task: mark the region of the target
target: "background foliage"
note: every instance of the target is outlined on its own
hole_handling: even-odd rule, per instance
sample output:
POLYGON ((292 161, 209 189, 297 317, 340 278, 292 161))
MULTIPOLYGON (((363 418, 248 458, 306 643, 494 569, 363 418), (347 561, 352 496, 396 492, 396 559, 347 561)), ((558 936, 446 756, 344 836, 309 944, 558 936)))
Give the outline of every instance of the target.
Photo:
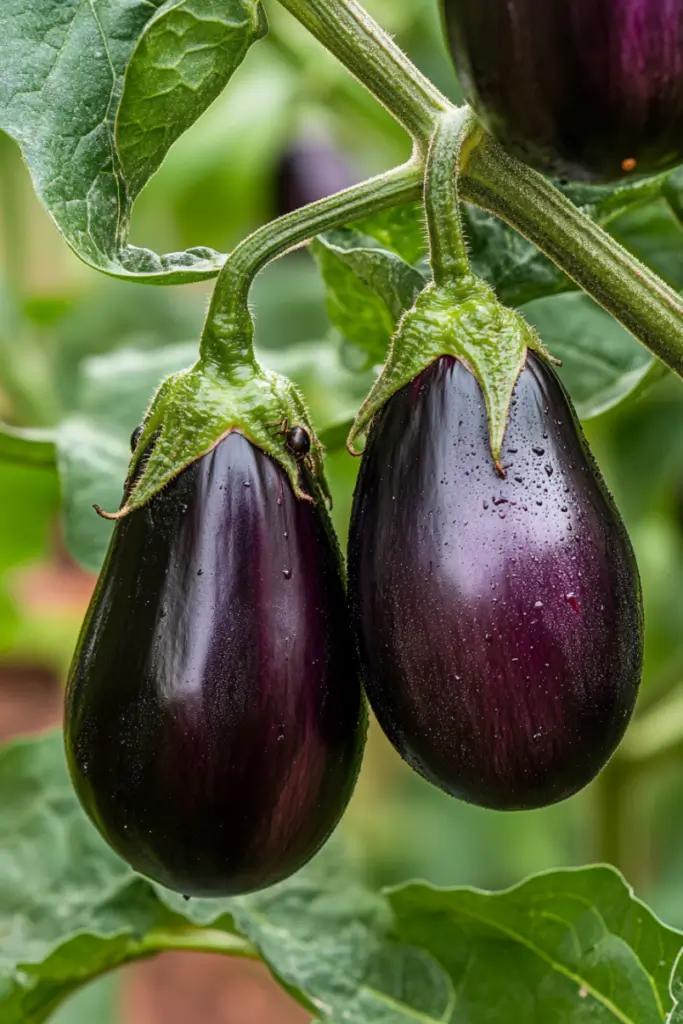
MULTIPOLYGON (((81 815, 65 776, 58 736, 14 744, 0 752, 0 1020, 43 1021, 72 988, 120 963, 169 947, 208 948, 265 959, 279 980, 321 1019, 360 1021, 542 1022, 663 1021, 676 997, 683 1006, 683 970, 674 971, 683 925, 681 753, 683 742, 683 386, 522 239, 484 213, 468 208, 466 225, 474 267, 508 304, 520 307, 555 356, 632 535, 643 579, 647 625, 646 668, 640 711, 621 752, 592 788, 562 805, 533 813, 498 815, 452 801, 406 769, 375 730, 342 838, 309 869, 273 891, 229 903, 183 902, 135 876, 110 853, 81 815), (610 868, 567 870, 592 860, 610 860, 667 924, 660 925, 610 868), (550 872, 498 896, 461 887, 501 889, 539 871, 550 872), (379 894, 410 876, 427 880, 379 894), (441 894, 432 885, 458 886, 441 894)), ((127 463, 129 436, 160 379, 193 360, 211 283, 200 280, 242 236, 278 212, 280 163, 293 141, 321 141, 338 149, 359 179, 405 159, 410 145, 385 112, 275 4, 267 5, 271 33, 245 52, 264 26, 250 1, 103 5, 99 41, 118 40, 106 69, 81 4, 11 1, 0 47, 0 122, 21 145, 44 203, 89 263, 123 279, 108 278, 76 260, 36 199, 15 142, 0 134, 2 274, 0 281, 0 418, 10 427, 0 434, 0 666, 39 666, 63 681, 83 606, 35 601, 29 585, 39 567, 63 565, 69 557, 91 572, 99 567, 111 528, 91 511, 92 503, 116 507, 127 463), (204 114, 173 147, 131 212, 132 203, 174 139, 166 110, 146 103, 167 56, 169 23, 176 47, 169 96, 178 126, 204 114), (183 288, 145 288, 124 279, 138 273, 191 282, 183 288), (59 12, 55 39, 40 33, 39 11, 59 12), (136 140, 136 118, 159 125, 141 149, 136 140), (68 151, 58 144, 69 116, 79 128, 68 151), (113 80, 120 111, 116 122, 105 100, 113 80), (17 37, 25 42, 8 57, 2 47, 17 37), (25 99, 44 83, 39 106, 25 99), (106 165, 115 142, 121 165, 106 165), (218 6, 231 17, 212 19, 218 6)), ((252 292, 260 356, 299 382, 328 445, 335 524, 344 539, 357 463, 342 450, 346 424, 370 385, 395 323, 428 275, 420 210, 409 207, 339 229, 264 271, 252 292)), ((675 287, 683 289, 683 174, 621 192, 578 190, 571 197, 675 287)), ((457 99, 457 87, 443 50, 434 2, 367 4, 441 89, 457 99)), ((106 1019, 116 983, 106 979, 58 1012, 61 1024, 106 1019)))

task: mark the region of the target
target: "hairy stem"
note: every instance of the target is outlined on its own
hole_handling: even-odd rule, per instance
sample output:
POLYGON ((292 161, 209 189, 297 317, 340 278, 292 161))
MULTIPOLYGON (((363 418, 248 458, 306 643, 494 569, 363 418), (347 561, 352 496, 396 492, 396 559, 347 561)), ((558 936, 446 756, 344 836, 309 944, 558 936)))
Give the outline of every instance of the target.
POLYGON ((365 215, 416 199, 421 195, 423 172, 422 162, 417 155, 405 165, 266 224, 243 241, 228 257, 216 284, 201 342, 201 356, 224 361, 226 339, 234 337, 236 324, 244 338, 244 320, 249 290, 256 274, 270 261, 312 239, 316 234, 365 215))
POLYGON ((544 177, 509 155, 482 128, 477 127, 464 152, 460 186, 461 197, 505 220, 534 244, 655 355, 683 377, 683 298, 579 210, 544 177))
POLYGON ((439 91, 412 63, 391 38, 355 0, 280 0, 281 4, 301 22, 377 99, 406 129, 419 145, 426 144, 431 134, 436 117, 449 108, 450 103, 439 91))
POLYGON ((454 174, 454 168, 458 167, 463 134, 468 119, 467 108, 452 109, 440 119, 430 143, 425 176, 425 204, 429 235, 431 268, 437 287, 471 273, 463 231, 458 194, 458 174, 454 174))

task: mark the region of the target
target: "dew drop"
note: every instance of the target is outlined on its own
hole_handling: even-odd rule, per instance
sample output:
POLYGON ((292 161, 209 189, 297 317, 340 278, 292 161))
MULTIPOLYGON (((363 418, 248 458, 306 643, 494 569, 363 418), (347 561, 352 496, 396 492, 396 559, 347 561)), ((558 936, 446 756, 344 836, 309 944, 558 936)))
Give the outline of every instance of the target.
POLYGON ((282 570, 282 574, 285 579, 288 580, 292 577, 292 573, 291 569, 287 568, 286 568, 282 570))
POLYGON ((546 463, 544 468, 546 473, 549 478, 553 475, 553 468, 551 464, 547 463, 546 463))
POLYGON ((543 608, 544 607, 543 602, 539 600, 539 601, 535 601, 534 608, 539 609, 543 608))
POLYGON ((533 446, 532 449, 533 453, 539 457, 544 455, 546 450, 542 447, 538 446, 533 446))

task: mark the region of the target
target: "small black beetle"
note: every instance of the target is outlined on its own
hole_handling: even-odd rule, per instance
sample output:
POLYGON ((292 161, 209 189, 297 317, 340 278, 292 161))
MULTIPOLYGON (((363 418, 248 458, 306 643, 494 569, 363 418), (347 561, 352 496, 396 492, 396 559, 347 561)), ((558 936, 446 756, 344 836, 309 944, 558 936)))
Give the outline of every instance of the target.
POLYGON ((132 433, 130 440, 131 451, 135 452, 143 429, 142 425, 138 425, 132 433))
POLYGON ((303 459, 309 454, 311 447, 311 440, 308 431, 302 426, 295 426, 286 431, 285 436, 285 444, 289 451, 298 459, 303 459))

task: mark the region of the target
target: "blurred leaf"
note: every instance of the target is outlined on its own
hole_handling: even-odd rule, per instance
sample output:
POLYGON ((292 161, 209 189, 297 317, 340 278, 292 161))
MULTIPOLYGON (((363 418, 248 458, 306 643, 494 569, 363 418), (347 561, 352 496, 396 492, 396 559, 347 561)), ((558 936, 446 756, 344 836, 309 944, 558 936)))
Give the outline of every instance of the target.
POLYGON ((103 0, 96 5, 73 0, 8 1, 0 41, 0 126, 21 146, 38 194, 71 247, 89 264, 116 276, 139 276, 165 284, 214 276, 223 257, 209 249, 197 249, 160 257, 148 250, 126 245, 132 203, 151 173, 158 167, 167 149, 221 91, 251 45, 266 29, 258 0, 173 0, 140 3, 135 0, 103 0))
POLYGON ((119 1017, 118 1009, 119 979, 116 975, 109 975, 86 986, 71 997, 66 1002, 51 1019, 52 1024, 100 1024, 117 1024, 119 1017))
POLYGON ((420 201, 388 209, 354 221, 351 226, 357 232, 371 236, 384 247, 393 251, 408 264, 416 265, 425 260, 428 254, 427 229, 424 208, 420 201))
POLYGON ((331 452, 345 448, 347 439, 352 428, 354 420, 354 417, 349 417, 335 423, 331 424, 318 433, 318 438, 326 450, 331 452))
POLYGON ((413 305, 415 300, 426 284, 426 279, 418 270, 406 263, 394 253, 375 244, 373 240, 347 228, 326 233, 312 242, 312 251, 320 266, 327 289, 327 306, 330 319, 346 338, 364 351, 372 362, 384 361, 389 341, 402 314, 413 305))
POLYGON ((391 919, 385 899, 366 890, 356 881, 345 857, 332 846, 308 868, 268 891, 232 900, 184 900, 181 896, 159 889, 135 874, 104 843, 82 813, 67 776, 61 735, 54 733, 36 740, 14 743, 0 752, 0 971, 0 1015, 4 1024, 39 1024, 77 986, 108 969, 166 948, 199 948, 251 956, 256 948, 274 973, 304 1005, 314 1006, 318 1017, 362 1024, 372 1021, 401 1024, 420 1018, 425 1023, 448 1020, 453 998, 450 980, 428 954, 384 941, 391 919), (234 931, 247 935, 251 946, 234 931))
POLYGON ((2 498, 0 505, 0 573, 37 559, 43 555, 48 547, 51 527, 58 505, 58 482, 55 470, 29 464, 0 460, 0 491, 2 498))
POLYGON ((536 329, 551 354, 562 361, 559 373, 573 400, 580 418, 587 419, 598 415, 622 401, 639 387, 655 362, 652 356, 623 328, 588 297, 581 293, 574 293, 538 300, 524 307, 523 313, 536 329))
POLYGON ((86 568, 97 572, 105 555, 113 524, 98 517, 92 507, 95 503, 107 510, 118 509, 130 458, 130 435, 141 420, 155 390, 167 375, 191 364, 197 356, 197 344, 179 344, 149 351, 122 349, 108 355, 90 358, 83 363, 76 411, 59 426, 56 434, 66 539, 71 555, 86 568))
POLYGON ((469 889, 437 890, 423 883, 411 883, 388 893, 396 918, 396 937, 430 952, 450 973, 459 996, 451 1024, 484 1024, 505 1019, 506 1024, 527 1024, 531 1020, 578 1024, 618 1022, 625 1024, 661 1024, 671 1006, 669 979, 683 941, 683 935, 663 925, 635 896, 615 869, 602 866, 584 869, 557 871, 537 876, 508 891, 494 894, 469 889))
MULTIPOLYGON (((15 743, 0 751, 0 1015, 4 1024, 36 1024, 45 1020, 67 995, 99 974, 129 960, 151 954, 173 935, 181 948, 188 924, 161 903, 150 884, 135 874, 106 845, 81 811, 67 775, 61 735, 53 732, 39 739, 15 743)), ((244 944, 226 934, 225 945, 238 953, 244 944)))
POLYGON ((639 205, 610 222, 609 231, 621 244, 655 271, 677 290, 683 290, 683 227, 664 200, 660 200, 644 205, 639 205))
POLYGON ((0 461, 49 467, 56 467, 56 452, 54 431, 42 429, 17 428, 0 423, 0 461))
POLYGON ((0 651, 4 652, 12 647, 21 623, 19 612, 6 576, 9 571, 38 559, 48 551, 59 499, 59 491, 53 443, 42 440, 28 440, 25 435, 34 435, 43 433, 11 431, 5 427, 0 432, 0 552, 0 651), (46 452, 51 461, 41 461, 46 452))

